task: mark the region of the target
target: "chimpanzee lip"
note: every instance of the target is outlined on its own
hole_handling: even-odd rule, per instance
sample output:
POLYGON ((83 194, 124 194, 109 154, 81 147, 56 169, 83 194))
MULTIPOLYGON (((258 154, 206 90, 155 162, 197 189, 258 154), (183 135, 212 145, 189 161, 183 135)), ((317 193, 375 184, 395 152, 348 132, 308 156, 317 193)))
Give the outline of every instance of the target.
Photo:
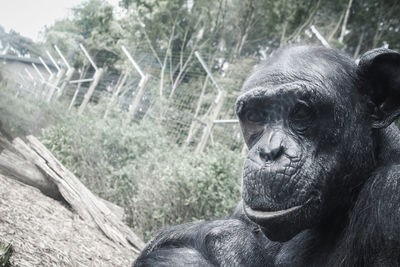
POLYGON ((312 196, 302 204, 290 207, 286 209, 280 210, 269 211, 265 210, 257 210, 253 209, 243 202, 244 211, 248 218, 257 223, 261 223, 280 218, 290 218, 296 215, 303 213, 307 209, 311 208, 311 206, 317 205, 320 203, 320 199, 318 197, 312 196))
POLYGON ((244 210, 246 214, 250 219, 259 220, 264 221, 262 220, 267 220, 282 216, 284 215, 288 215, 295 212, 303 207, 304 205, 293 206, 293 207, 287 209, 281 210, 273 211, 255 210, 251 208, 244 203, 244 210))

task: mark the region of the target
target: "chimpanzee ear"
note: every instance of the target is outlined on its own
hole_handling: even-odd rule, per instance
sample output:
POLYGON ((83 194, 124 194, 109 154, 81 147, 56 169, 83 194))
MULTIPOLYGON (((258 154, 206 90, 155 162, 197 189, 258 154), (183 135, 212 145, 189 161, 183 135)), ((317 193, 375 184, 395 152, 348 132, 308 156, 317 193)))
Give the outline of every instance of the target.
POLYGON ((364 93, 368 94, 375 107, 372 116, 373 121, 372 126, 374 128, 383 128, 389 126, 393 121, 399 117, 400 113, 400 53, 384 48, 379 48, 366 52, 360 59, 358 69, 359 73, 366 84, 364 84, 364 93))

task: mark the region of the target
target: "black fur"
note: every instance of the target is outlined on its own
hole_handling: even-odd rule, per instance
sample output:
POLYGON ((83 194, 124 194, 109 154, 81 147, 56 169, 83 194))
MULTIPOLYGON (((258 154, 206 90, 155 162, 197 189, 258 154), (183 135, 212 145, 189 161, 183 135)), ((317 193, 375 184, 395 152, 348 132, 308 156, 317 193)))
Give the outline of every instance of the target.
POLYGON ((400 130, 392 123, 400 114, 400 53, 386 49, 371 50, 362 56, 358 65, 347 56, 335 50, 319 47, 297 46, 280 50, 267 62, 260 65, 244 83, 236 108, 249 153, 244 165, 242 200, 232 215, 226 219, 194 224, 179 225, 160 231, 135 262, 134 266, 349 266, 400 266, 400 130))

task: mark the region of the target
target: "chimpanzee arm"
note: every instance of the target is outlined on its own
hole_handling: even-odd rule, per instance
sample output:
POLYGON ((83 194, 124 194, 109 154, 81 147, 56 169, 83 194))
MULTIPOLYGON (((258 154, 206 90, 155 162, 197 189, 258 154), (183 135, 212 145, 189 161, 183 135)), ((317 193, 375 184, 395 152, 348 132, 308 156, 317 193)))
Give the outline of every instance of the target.
POLYGON ((142 266, 273 266, 273 261, 274 257, 273 252, 277 251, 277 248, 273 249, 273 244, 261 233, 257 225, 238 219, 225 219, 199 223, 193 223, 175 226, 160 231, 149 243, 142 253, 135 262, 133 266, 137 267, 142 266))
POLYGON ((338 249, 337 253, 343 259, 340 266, 400 266, 400 182, 400 165, 386 165, 377 169, 374 176, 370 178, 363 187, 361 192, 351 214, 349 225, 345 235, 343 246, 338 249))

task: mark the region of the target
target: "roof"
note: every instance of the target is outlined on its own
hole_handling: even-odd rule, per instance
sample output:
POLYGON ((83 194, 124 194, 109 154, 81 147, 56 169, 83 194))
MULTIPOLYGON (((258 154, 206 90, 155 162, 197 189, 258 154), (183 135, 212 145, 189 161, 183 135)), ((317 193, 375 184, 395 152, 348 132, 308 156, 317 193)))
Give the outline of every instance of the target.
MULTIPOLYGON (((33 63, 44 67, 40 60, 39 59, 31 58, 21 57, 10 55, 0 55, 0 61, 15 61, 27 64, 29 64, 29 65, 33 63)), ((49 68, 56 69, 56 67, 50 62, 46 62, 45 60, 45 62, 49 68)))

